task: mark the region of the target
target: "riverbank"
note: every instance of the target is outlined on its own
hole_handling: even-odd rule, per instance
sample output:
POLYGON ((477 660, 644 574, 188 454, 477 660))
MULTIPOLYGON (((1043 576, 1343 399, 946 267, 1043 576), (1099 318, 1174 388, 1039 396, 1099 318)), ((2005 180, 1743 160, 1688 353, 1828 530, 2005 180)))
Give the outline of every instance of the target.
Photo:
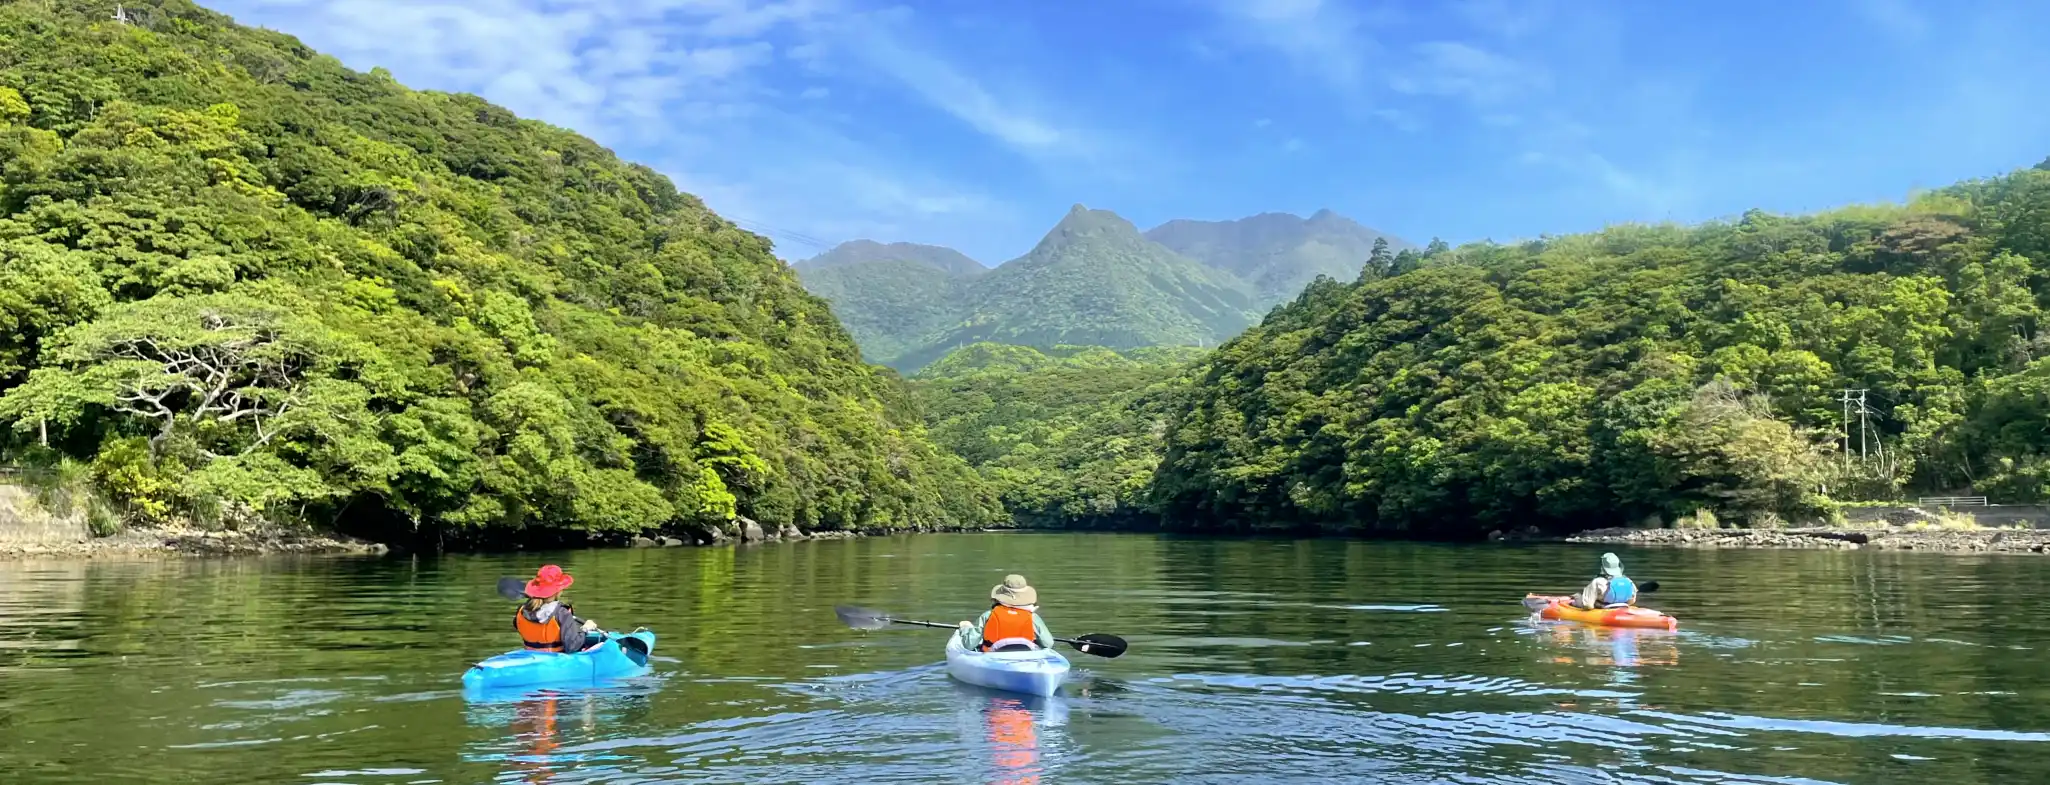
MULTIPOLYGON (((386 544, 331 532, 277 528, 257 530, 209 530, 179 525, 128 529, 106 537, 87 537, 82 526, 73 531, 57 527, 33 532, 0 519, 0 551, 0 559, 40 557, 77 557, 157 555, 172 557, 285 554, 338 555, 381 555, 413 547, 398 543, 386 544)), ((770 529, 743 518, 734 537, 721 532, 688 539, 654 534, 639 536, 593 536, 574 542, 549 543, 545 549, 705 547, 741 546, 810 540, 850 539, 881 533, 833 531, 803 532, 790 525, 770 529)), ((450 552, 489 552, 491 547, 455 547, 450 552)))
POLYGON ((105 537, 52 541, 0 541, 0 558, 46 557, 51 556, 81 558, 148 555, 179 556, 214 556, 278 554, 379 555, 390 552, 386 545, 338 535, 309 531, 268 530, 264 531, 213 531, 181 527, 131 529, 105 537))
POLYGON ((1866 528, 1815 527, 1765 530, 1753 529, 1638 529, 1616 528, 1587 531, 1561 538, 1564 542, 1656 547, 1806 549, 1860 549, 1970 553, 2050 553, 2050 530, 2022 529, 1953 529, 1896 527, 1866 528))

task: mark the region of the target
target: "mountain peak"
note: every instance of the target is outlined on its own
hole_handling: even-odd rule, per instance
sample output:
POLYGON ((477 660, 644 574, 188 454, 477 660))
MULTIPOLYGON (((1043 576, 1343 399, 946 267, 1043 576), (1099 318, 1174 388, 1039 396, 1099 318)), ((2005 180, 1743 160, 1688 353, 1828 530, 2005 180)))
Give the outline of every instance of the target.
POLYGON ((1071 207, 1058 223, 1046 234, 1029 255, 1034 255, 1088 238, 1104 238, 1123 243, 1146 243, 1145 239, 1134 225, 1116 213, 1108 210, 1092 209, 1078 203, 1071 207))

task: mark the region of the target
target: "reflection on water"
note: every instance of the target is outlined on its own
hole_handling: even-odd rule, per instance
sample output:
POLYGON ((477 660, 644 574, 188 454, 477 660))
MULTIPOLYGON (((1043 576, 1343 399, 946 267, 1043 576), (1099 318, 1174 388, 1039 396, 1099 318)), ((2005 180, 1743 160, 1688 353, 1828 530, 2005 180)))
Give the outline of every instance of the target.
POLYGON ((1698 783, 2033 782, 2050 768, 2050 673, 2033 656, 2050 645, 2050 575, 2032 558, 1841 552, 1624 551, 1631 573, 1662 582, 1658 607, 1682 618, 1680 632, 1605 629, 1530 620, 1518 601, 1527 591, 1569 591, 1595 551, 1562 546, 1468 547, 1329 541, 1239 541, 1139 536, 1033 534, 905 537, 740 549, 667 549, 383 560, 267 559, 0 563, 0 694, 0 766, 9 782, 579 783, 584 782, 1087 782, 1698 783), (458 678, 470 663, 516 646, 492 583, 548 560, 574 572, 578 608, 619 628, 646 626, 663 635, 652 675, 600 687, 464 696, 458 678), (1008 571, 1029 575, 1057 634, 1122 634, 1133 650, 1116 661, 1073 655, 1076 671, 1061 696, 1038 700, 954 684, 941 667, 944 633, 912 629, 857 632, 838 627, 830 608, 854 602, 917 618, 957 618, 978 609, 990 585, 1008 571))
POLYGON ((972 716, 970 745, 979 743, 989 764, 980 781, 1004 785, 1038 785, 1043 772, 1042 759, 1060 744, 1059 734, 1068 717, 1064 698, 1015 695, 959 684, 954 690, 964 697, 961 703, 972 716))

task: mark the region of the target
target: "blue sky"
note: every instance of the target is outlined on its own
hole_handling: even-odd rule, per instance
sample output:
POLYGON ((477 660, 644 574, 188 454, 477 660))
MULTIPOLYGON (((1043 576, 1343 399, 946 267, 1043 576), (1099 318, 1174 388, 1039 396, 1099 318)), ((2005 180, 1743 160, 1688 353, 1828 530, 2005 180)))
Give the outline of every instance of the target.
POLYGON ((244 23, 285 31, 361 70, 382 65, 413 87, 474 92, 521 114, 575 129, 664 172, 723 214, 774 238, 783 257, 805 258, 853 237, 951 245, 991 265, 1022 254, 1074 203, 1115 210, 1144 228, 1171 218, 1221 219, 1328 208, 1413 241, 1507 239, 1589 230, 1619 221, 1708 220, 1756 207, 1787 212, 1905 197, 1910 191, 2031 165, 2050 155, 2050 58, 2035 53, 2033 34, 2050 26, 2050 3, 1986 1, 1814 0, 1697 3, 1518 0, 1063 0, 886 4, 840 0, 200 0, 244 23))

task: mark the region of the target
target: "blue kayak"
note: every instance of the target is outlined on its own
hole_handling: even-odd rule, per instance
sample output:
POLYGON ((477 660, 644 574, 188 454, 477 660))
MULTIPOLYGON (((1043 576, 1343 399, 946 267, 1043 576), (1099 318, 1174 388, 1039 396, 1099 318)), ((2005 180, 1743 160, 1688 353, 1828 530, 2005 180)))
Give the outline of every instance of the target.
POLYGON ((655 634, 644 629, 629 633, 607 632, 605 642, 573 654, 540 651, 518 650, 495 656, 478 663, 463 674, 462 682, 466 690, 489 690, 495 688, 590 684, 605 680, 641 675, 649 670, 649 657, 655 642, 655 634))

